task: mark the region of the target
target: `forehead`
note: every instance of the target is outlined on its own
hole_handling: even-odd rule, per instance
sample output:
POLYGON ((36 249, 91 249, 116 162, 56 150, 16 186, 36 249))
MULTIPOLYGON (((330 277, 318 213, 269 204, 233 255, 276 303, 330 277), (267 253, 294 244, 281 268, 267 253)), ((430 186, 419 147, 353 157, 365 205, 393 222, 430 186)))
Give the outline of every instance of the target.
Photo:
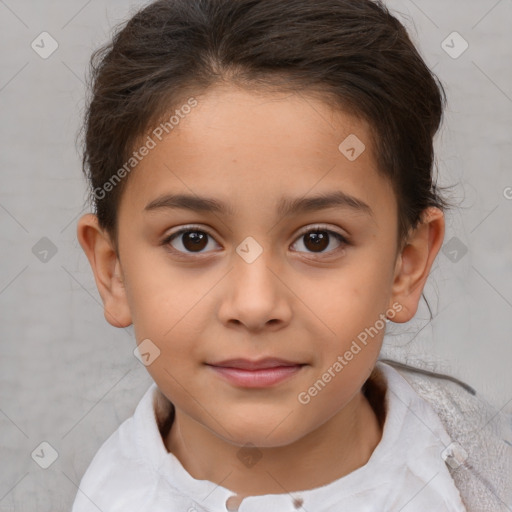
POLYGON ((205 94, 195 97, 198 103, 188 114, 181 116, 177 125, 159 141, 153 134, 155 146, 137 165, 129 178, 122 203, 133 205, 140 212, 151 201, 165 193, 178 192, 219 198, 233 214, 249 205, 267 210, 283 197, 300 197, 308 195, 308 191, 323 194, 340 190, 344 193, 380 208, 393 208, 394 198, 390 184, 378 172, 369 125, 364 120, 334 108, 326 102, 301 94, 251 92, 232 87, 224 86, 211 89, 205 94))

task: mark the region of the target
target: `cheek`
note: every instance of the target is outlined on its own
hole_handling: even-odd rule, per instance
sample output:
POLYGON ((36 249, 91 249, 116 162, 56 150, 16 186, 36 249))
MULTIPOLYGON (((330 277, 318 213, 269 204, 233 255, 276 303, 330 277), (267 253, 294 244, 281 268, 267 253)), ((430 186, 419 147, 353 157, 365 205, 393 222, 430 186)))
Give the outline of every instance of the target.
POLYGON ((391 292, 394 269, 395 269, 394 252, 395 249, 388 239, 383 237, 380 240, 375 238, 374 243, 366 245, 357 255, 347 274, 347 281, 351 285, 352 295, 357 302, 364 302, 367 306, 369 311, 386 309, 391 292))
MULTIPOLYGON (((304 316, 300 321, 305 329, 313 334, 317 348, 316 356, 320 372, 324 372, 336 362, 338 357, 346 355, 346 361, 342 362, 343 368, 342 372, 331 371, 337 375, 331 381, 342 385, 344 378, 349 382, 357 382, 359 375, 364 374, 367 368, 373 365, 379 353, 386 327, 385 316, 389 304, 391 275, 391 263, 384 264, 374 257, 358 257, 357 261, 335 272, 327 272, 322 278, 317 275, 313 286, 304 286, 296 293, 302 297, 306 297, 307 308, 302 308, 304 316)), ((329 388, 337 388, 335 383, 329 388)))
POLYGON ((307 279, 298 279, 294 286, 294 291, 310 309, 309 315, 314 314, 319 319, 325 319, 325 323, 338 333, 340 327, 344 333, 353 328, 364 327, 368 321, 374 321, 375 317, 387 310, 391 289, 393 264, 375 258, 357 254, 349 261, 338 269, 330 269, 314 275, 307 279))
POLYGON ((153 336, 163 340, 171 336, 177 330, 189 329, 190 334, 198 327, 197 316, 197 309, 201 309, 201 300, 213 285, 212 279, 195 277, 190 274, 190 269, 185 269, 174 266, 165 262, 161 255, 154 257, 134 254, 126 261, 127 275, 127 297, 132 313, 132 317, 138 340, 142 337, 149 337, 153 336))

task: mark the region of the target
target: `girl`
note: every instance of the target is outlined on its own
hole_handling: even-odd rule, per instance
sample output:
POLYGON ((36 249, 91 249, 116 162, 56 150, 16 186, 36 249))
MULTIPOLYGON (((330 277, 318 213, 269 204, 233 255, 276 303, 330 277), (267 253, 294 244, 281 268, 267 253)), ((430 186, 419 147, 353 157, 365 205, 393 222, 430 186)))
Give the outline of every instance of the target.
POLYGON ((136 354, 155 381, 133 413, 101 447, 83 478, 72 510, 135 511, 416 511, 500 511, 512 507, 510 434, 502 417, 468 386, 449 377, 378 360, 387 322, 405 323, 415 315, 427 277, 444 238, 444 202, 433 181, 433 138, 441 122, 445 98, 443 88, 422 60, 403 27, 381 2, 366 0, 159 0, 139 11, 93 59, 92 96, 85 123, 84 169, 90 182, 95 212, 81 217, 76 234, 91 264, 109 323, 120 328, 133 324, 138 346, 136 354))

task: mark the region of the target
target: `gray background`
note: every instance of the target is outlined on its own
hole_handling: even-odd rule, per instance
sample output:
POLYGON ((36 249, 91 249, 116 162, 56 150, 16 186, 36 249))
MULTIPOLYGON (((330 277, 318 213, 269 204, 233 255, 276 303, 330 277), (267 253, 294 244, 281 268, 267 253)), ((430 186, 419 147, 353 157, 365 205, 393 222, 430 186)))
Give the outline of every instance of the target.
MULTIPOLYGON (((85 182, 82 177, 75 139, 84 107, 84 75, 91 51, 106 40, 112 28, 142 2, 115 0, 30 1, 0 0, 0 127, 1 153, 0 222, 1 228, 0 301, 1 328, 0 361, 0 511, 69 511, 81 477, 101 443, 129 416, 152 381, 146 370, 133 355, 135 344, 132 328, 117 329, 107 324, 90 267, 76 239, 76 219, 87 210, 85 182), (60 46, 48 59, 42 59, 30 46, 43 30, 51 34, 60 46), (47 469, 42 469, 30 456, 45 440, 58 452, 58 459, 47 469), (56 254, 40 252, 49 246, 49 239, 56 254)), ((440 359, 445 370, 471 384, 497 407, 512 412, 512 389, 510 320, 512 316, 512 187, 511 157, 512 83, 512 0, 426 0, 386 2, 406 15, 402 18, 426 60, 444 82, 449 100, 444 126, 436 142, 441 184, 456 185, 451 198, 460 206, 448 215, 445 246, 434 267, 426 292, 436 318, 431 322, 424 306, 408 325, 391 326, 384 354, 405 361, 440 359), (446 53, 441 44, 455 30, 470 44, 467 50, 456 59, 446 53)), ((452 52, 460 51, 462 41, 452 36, 446 40, 452 52)))

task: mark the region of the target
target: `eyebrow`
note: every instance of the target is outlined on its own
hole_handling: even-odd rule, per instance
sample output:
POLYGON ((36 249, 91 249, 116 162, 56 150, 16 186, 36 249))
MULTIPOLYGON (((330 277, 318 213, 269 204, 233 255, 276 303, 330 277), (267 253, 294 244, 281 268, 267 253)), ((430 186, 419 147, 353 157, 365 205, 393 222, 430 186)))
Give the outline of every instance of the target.
MULTIPOLYGON (((278 204, 277 213, 280 216, 288 216, 337 207, 340 208, 350 209, 356 212, 368 215, 373 216, 373 212, 369 205, 360 199, 340 191, 331 192, 309 197, 297 198, 283 197, 278 204)), ((144 211, 153 211, 161 209, 184 209, 199 212, 210 212, 233 216, 236 214, 230 206, 212 198, 198 196, 185 194, 167 194, 153 200, 145 206, 144 211)))

